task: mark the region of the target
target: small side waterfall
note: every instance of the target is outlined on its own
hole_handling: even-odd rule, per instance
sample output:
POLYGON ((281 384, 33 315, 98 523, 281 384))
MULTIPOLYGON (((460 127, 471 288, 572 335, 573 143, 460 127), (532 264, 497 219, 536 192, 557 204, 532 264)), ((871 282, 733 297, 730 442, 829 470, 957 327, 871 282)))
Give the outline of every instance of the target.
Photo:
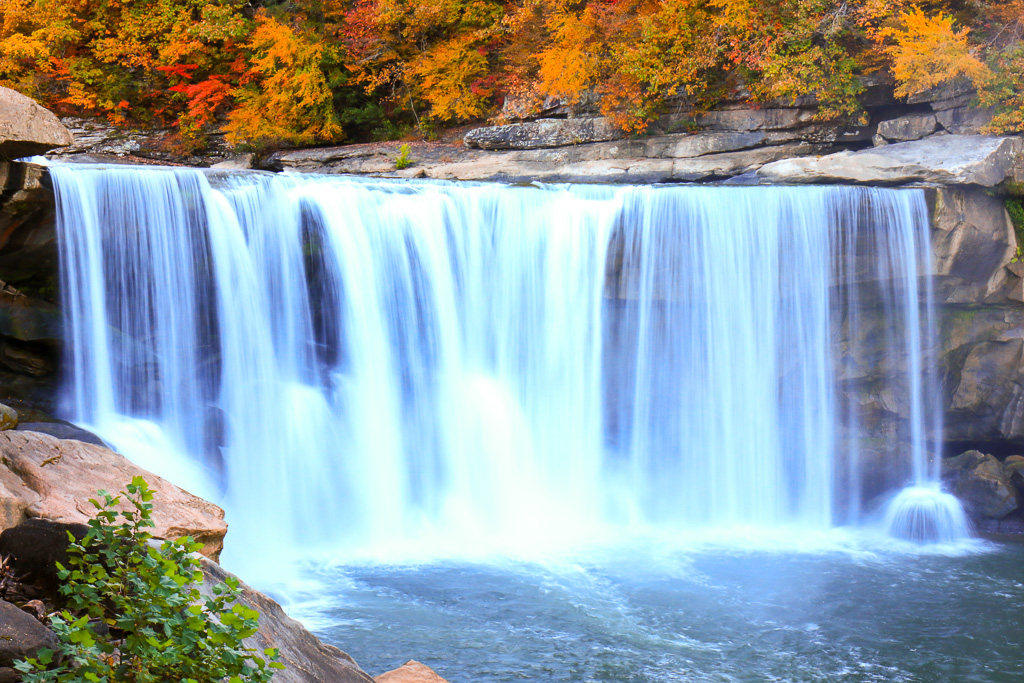
POLYGON ((614 526, 672 528, 751 526, 819 529, 860 520, 869 499, 880 491, 937 480, 927 463, 942 425, 933 373, 934 327, 927 289, 928 223, 922 192, 852 188, 520 187, 241 174, 209 179, 195 170, 54 166, 71 366, 66 395, 69 417, 91 426, 122 451, 159 473, 173 462, 191 463, 182 477, 208 495, 224 494, 236 537, 291 539, 300 545, 357 548, 418 538, 451 548, 568 542, 614 526))

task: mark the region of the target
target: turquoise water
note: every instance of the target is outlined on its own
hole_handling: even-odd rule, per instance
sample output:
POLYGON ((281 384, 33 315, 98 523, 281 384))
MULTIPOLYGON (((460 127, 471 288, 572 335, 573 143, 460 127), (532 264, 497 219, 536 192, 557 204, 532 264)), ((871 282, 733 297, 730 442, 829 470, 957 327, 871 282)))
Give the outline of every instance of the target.
POLYGON ((317 602, 314 626, 322 638, 350 652, 369 673, 378 674, 413 658, 426 662, 453 683, 476 681, 584 681, 651 683, 674 681, 1018 681, 1024 679, 1024 571, 1024 545, 979 544, 968 552, 920 554, 893 546, 873 549, 841 548, 796 552, 765 549, 619 547, 594 554, 588 559, 545 563, 508 561, 346 566, 315 573, 334 596, 317 602))

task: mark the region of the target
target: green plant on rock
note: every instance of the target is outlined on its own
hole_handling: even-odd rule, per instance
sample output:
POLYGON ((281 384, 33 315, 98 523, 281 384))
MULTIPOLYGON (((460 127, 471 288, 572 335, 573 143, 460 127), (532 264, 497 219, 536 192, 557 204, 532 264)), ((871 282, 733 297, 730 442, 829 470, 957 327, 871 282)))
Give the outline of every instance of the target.
POLYGON ((1018 262, 1024 259, 1024 199, 1020 198, 1011 198, 1006 200, 1006 206, 1007 212, 1010 217, 1015 232, 1017 243, 1017 252, 1012 261, 1018 262))
POLYGON ((403 170, 411 165, 411 161, 410 157, 411 149, 408 144, 402 144, 399 149, 399 154, 396 160, 396 170, 403 170))
POLYGON ((201 562, 194 554, 200 546, 189 537, 156 545, 147 529, 154 526, 151 518, 153 493, 142 477, 135 477, 119 497, 100 491, 101 501, 89 501, 98 509, 87 534, 79 543, 70 538, 68 567, 58 566, 66 608, 51 618, 51 627, 60 639, 56 651, 43 649, 33 658, 15 663, 25 683, 56 683, 89 681, 95 683, 154 683, 172 681, 187 683, 236 683, 269 681, 276 670, 283 667, 274 648, 258 653, 242 643, 257 630, 258 613, 239 602, 240 584, 233 576, 214 588, 212 597, 203 597, 198 587, 202 580, 201 562), (120 513, 114 509, 124 496, 131 509, 120 513))

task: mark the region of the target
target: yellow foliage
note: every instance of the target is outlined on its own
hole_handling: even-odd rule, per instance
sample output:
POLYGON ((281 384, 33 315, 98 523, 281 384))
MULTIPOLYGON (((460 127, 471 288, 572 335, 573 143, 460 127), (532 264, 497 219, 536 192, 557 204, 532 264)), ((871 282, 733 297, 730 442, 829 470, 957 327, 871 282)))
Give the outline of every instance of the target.
POLYGON ((563 8, 553 15, 549 22, 551 45, 538 55, 540 87, 550 95, 571 102, 577 102, 586 91, 596 85, 602 75, 602 64, 603 41, 593 15, 586 10, 580 15, 563 8))
POLYGON ((897 80, 896 94, 903 97, 922 92, 962 76, 967 78, 978 87, 982 87, 993 77, 989 68, 974 55, 967 41, 968 28, 957 30, 953 28, 953 18, 940 13, 934 16, 926 15, 920 8, 915 8, 901 15, 902 28, 885 28, 881 34, 894 40, 895 44, 887 49, 892 61, 892 71, 897 80))
POLYGON ((454 39, 436 46, 409 65, 406 72, 413 85, 413 93, 430 103, 432 117, 445 121, 477 118, 485 113, 491 90, 479 83, 488 73, 488 64, 484 55, 466 40, 454 39))
POLYGON ((279 141, 306 144, 316 141, 333 141, 341 138, 342 130, 335 118, 332 104, 333 96, 322 67, 327 46, 318 40, 308 38, 290 27, 261 12, 256 19, 256 27, 246 47, 254 52, 248 70, 243 79, 243 85, 232 92, 240 105, 229 114, 224 131, 229 142, 236 145, 246 143, 259 145, 279 141))

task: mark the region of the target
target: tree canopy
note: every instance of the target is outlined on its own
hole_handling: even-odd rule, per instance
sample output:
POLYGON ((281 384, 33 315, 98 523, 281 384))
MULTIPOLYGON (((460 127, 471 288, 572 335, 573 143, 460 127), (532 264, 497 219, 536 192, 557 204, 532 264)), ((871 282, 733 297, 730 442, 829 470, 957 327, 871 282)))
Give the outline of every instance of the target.
POLYGON ((813 93, 821 119, 860 118, 864 77, 879 74, 893 78, 898 97, 910 96, 957 78, 968 79, 979 91, 979 103, 997 107, 990 132, 1024 131, 1024 0, 618 0, 101 0, 4 0, 0 6, 0 84, 19 90, 61 114, 105 117, 115 124, 175 125, 180 149, 201 148, 208 131, 223 130, 232 144, 258 146, 379 139, 474 120, 511 120, 537 111, 553 100, 599 109, 627 132, 639 133, 667 109, 698 111, 738 91, 753 101, 791 100, 813 93))

